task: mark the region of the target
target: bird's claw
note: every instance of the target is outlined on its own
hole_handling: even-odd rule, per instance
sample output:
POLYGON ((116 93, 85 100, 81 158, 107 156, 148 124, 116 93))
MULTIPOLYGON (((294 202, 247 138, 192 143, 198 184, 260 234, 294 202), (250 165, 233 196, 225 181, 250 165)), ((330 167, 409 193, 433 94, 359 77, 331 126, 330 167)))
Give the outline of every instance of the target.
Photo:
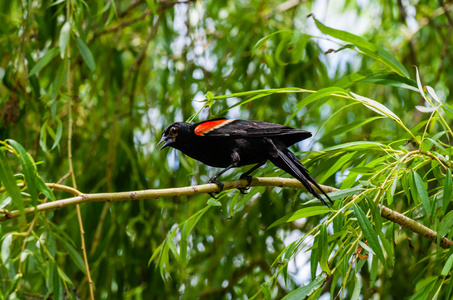
POLYGON ((241 194, 245 195, 249 193, 247 192, 250 188, 251 187, 246 187, 244 188, 238 188, 238 190, 239 190, 241 194))
POLYGON ((247 192, 250 188, 249 186, 251 185, 252 181, 252 179, 253 177, 247 174, 242 174, 240 177, 241 181, 242 179, 246 179, 247 181, 247 187, 243 188, 238 188, 238 190, 239 190, 241 194, 247 194, 247 192))
MULTIPOLYGON (((224 184, 223 183, 216 180, 216 178, 211 178, 209 181, 209 183, 214 183, 219 187, 219 191, 215 192, 215 194, 219 194, 223 189, 224 188, 224 184)), ((216 199, 220 198, 215 196, 214 197, 214 193, 208 193, 212 198, 216 199)))
POLYGON ((240 177, 240 179, 246 179, 247 181, 247 186, 250 186, 252 182, 252 178, 254 177, 251 176, 246 174, 242 174, 240 177))

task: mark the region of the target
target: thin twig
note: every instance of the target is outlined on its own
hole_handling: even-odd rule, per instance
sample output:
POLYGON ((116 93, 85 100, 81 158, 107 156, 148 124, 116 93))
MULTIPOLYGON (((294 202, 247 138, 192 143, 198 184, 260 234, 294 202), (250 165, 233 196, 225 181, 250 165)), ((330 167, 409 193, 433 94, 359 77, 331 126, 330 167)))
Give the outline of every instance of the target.
MULTIPOLYGON (((68 173, 70 174, 72 181, 72 185, 74 189, 77 189, 77 185, 75 176, 74 171, 72 157, 72 141, 73 129, 74 123, 72 113, 74 103, 74 99, 68 102, 68 126, 68 158, 69 168, 68 173)), ((90 299, 94 300, 94 289, 90 271, 86 249, 85 240, 85 232, 84 232, 82 216, 79 204, 76 204, 77 215, 81 237, 81 248, 87 276, 90 293, 90 299)), ((71 95, 72 94, 71 67, 70 61, 71 55, 69 44, 70 40, 69 38, 66 51, 68 66, 66 79, 67 89, 68 94, 71 95)), ((66 10, 66 16, 67 20, 71 20, 71 1, 67 1, 66 10)), ((42 204, 45 205, 46 203, 42 204)))

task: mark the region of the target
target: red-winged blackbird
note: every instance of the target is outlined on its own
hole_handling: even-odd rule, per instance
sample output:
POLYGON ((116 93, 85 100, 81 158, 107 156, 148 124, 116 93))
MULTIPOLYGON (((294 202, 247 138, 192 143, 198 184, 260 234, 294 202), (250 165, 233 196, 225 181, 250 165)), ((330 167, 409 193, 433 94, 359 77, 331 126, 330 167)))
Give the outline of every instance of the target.
POLYGON ((268 160, 300 181, 312 195, 319 199, 324 205, 328 205, 310 183, 317 187, 327 198, 332 203, 329 197, 309 174, 307 170, 288 148, 295 143, 311 137, 310 132, 276 124, 258 121, 218 118, 194 124, 192 123, 177 122, 171 125, 162 133, 162 137, 157 146, 164 143, 160 150, 169 146, 179 150, 185 154, 207 165, 224 169, 211 178, 209 182, 219 184, 220 191, 224 185, 217 181, 218 177, 231 168, 253 164, 257 164, 245 173, 241 175, 240 179, 251 179, 250 174, 261 166, 268 160))

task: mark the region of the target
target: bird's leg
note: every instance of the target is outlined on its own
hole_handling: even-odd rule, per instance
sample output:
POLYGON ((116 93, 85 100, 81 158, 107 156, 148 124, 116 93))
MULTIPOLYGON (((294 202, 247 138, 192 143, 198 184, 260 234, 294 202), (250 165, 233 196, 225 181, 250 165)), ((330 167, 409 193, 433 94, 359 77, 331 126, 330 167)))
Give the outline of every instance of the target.
POLYGON ((240 176, 240 179, 246 179, 248 184, 246 188, 238 188, 239 191, 243 194, 247 194, 247 192, 246 191, 250 189, 249 184, 250 186, 253 177, 251 176, 250 175, 250 174, 263 165, 266 161, 262 161, 244 173, 240 176))
MULTIPOLYGON (((220 191, 216 192, 217 194, 221 192, 223 190, 224 184, 218 181, 217 178, 224 173, 230 169, 237 166, 237 162, 235 162, 230 165, 215 175, 209 180, 209 183, 214 183, 218 185, 220 191)), ((208 193, 212 198, 216 199, 219 197, 215 197, 213 193, 208 193)))

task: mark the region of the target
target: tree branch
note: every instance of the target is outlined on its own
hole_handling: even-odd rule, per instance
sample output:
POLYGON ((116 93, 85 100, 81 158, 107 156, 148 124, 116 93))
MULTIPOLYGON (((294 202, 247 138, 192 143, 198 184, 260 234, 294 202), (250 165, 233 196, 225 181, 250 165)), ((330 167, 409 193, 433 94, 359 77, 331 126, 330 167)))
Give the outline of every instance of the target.
MULTIPOLYGON (((35 208, 31 207, 25 208, 25 214, 32 214, 36 211, 39 212, 90 202, 97 202, 126 201, 144 199, 170 198, 217 192, 219 188, 216 184, 211 183, 200 185, 176 188, 160 189, 154 189, 112 193, 102 193, 84 194, 74 189, 61 185, 51 183, 47 186, 60 190, 72 193, 75 197, 68 198, 40 204, 35 208)), ((424 237, 433 242, 437 242, 437 232, 400 213, 393 210, 383 205, 378 204, 382 217, 407 229, 424 237)), ((250 187, 260 186, 285 187, 307 190, 298 180, 289 178, 269 177, 254 177, 251 182, 250 187)), ((247 180, 243 180, 225 181, 223 190, 243 188, 247 187, 247 180)), ((17 210, 9 211, 3 209, 0 212, 0 222, 19 217, 21 213, 17 210)), ((446 249, 453 246, 453 241, 443 236, 440 242, 440 246, 446 249)), ((320 185, 323 190, 328 193, 340 190, 329 186, 320 185)))

